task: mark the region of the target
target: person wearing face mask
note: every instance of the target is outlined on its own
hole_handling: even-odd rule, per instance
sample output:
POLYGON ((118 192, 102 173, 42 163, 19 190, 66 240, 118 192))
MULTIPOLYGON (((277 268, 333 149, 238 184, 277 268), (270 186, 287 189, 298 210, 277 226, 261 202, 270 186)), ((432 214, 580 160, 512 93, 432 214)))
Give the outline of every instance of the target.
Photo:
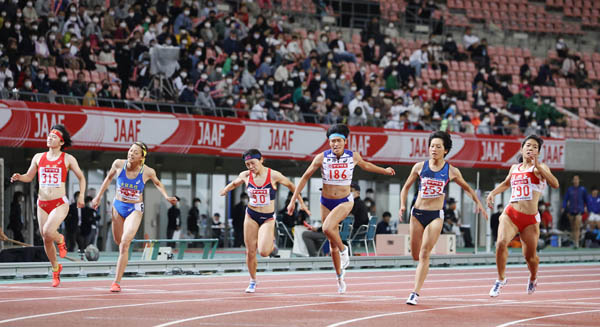
POLYGON ((368 40, 366 45, 362 47, 362 52, 364 61, 369 63, 372 64, 377 64, 378 62, 378 58, 376 58, 375 51, 375 39, 371 36, 368 40))
POLYGON ((200 207, 201 201, 198 197, 193 199, 192 207, 189 209, 187 219, 187 230, 190 235, 190 237, 195 239, 199 238, 199 233, 200 231, 199 226, 201 217, 200 216, 200 207))
POLYGON ((96 84, 92 82, 90 83, 89 84, 88 89, 84 96, 83 101, 83 106, 87 106, 91 107, 93 106, 97 106, 97 91, 96 84))
POLYGON ((421 68, 426 67, 429 61, 428 59, 427 44, 423 44, 420 49, 415 50, 411 55, 409 61, 410 59, 410 65, 414 68, 416 77, 420 77, 421 75, 421 68))
POLYGON ((183 89, 180 94, 178 99, 180 103, 189 104, 194 104, 196 101, 196 99, 194 91, 194 86, 193 82, 191 78, 186 78, 185 81, 185 85, 183 89))
POLYGON ((46 71, 42 69, 43 70, 40 70, 36 76, 33 81, 33 85, 36 90, 41 94, 45 94, 49 93, 51 89, 50 86, 50 82, 48 78, 46 76, 46 71))
POLYGON ((583 61, 579 61, 577 64, 577 68, 574 75, 573 79, 576 87, 579 88, 589 88, 592 86, 591 82, 588 77, 588 73, 586 69, 585 65, 583 61))
POLYGON ((68 78, 66 73, 64 72, 60 72, 58 78, 53 84, 51 89, 55 90, 59 95, 69 95, 72 91, 70 86, 68 82, 68 78))
POLYGON ((190 17, 190 11, 189 7, 185 7, 183 11, 176 17, 174 22, 173 25, 173 30, 174 34, 178 34, 180 33, 180 29, 191 30, 192 30, 193 26, 193 23, 190 17))
POLYGON ((264 60, 258 68, 256 72, 256 78, 266 78, 274 75, 274 69, 271 56, 267 55, 264 60))

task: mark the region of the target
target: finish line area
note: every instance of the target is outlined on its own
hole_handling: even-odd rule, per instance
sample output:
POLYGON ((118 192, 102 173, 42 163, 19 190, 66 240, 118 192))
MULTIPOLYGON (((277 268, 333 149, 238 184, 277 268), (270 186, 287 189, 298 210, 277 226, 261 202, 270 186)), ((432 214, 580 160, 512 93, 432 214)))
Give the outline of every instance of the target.
POLYGON ((414 269, 352 269, 346 273, 347 292, 340 296, 336 291, 335 275, 332 271, 282 272, 259 272, 256 294, 243 293, 249 279, 246 273, 221 273, 196 276, 164 276, 125 278, 122 283, 123 291, 117 294, 109 294, 110 278, 102 277, 74 278, 64 277, 59 288, 51 288, 49 279, 23 280, 5 279, 0 284, 2 314, 0 325, 15 326, 37 326, 41 323, 59 323, 63 326, 97 325, 108 326, 136 325, 153 326, 336 326, 396 326, 407 323, 422 326, 440 325, 485 326, 596 326, 600 315, 600 273, 600 265, 588 263, 573 264, 541 264, 537 291, 529 296, 526 291, 528 272, 524 265, 509 265, 507 271, 508 283, 497 298, 490 298, 488 292, 496 277, 495 266, 469 266, 431 269, 417 306, 409 306, 404 303, 413 285, 414 269))

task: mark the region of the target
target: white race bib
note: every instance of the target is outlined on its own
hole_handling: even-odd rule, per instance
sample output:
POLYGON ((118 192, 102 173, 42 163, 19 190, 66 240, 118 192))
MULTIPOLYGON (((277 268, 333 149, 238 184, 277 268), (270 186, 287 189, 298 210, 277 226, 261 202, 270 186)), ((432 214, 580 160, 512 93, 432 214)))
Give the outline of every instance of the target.
POLYGON ((269 189, 252 189, 249 193, 249 205, 256 207, 260 207, 269 205, 270 203, 270 193, 269 189))
POLYGON ((60 167, 40 167, 39 174, 39 181, 40 187, 60 187, 62 183, 62 172, 60 167))
POLYGON ((531 187, 532 184, 530 183, 529 179, 516 179, 511 181, 511 202, 515 202, 525 200, 533 200, 533 193, 531 187))
POLYGON ((421 181, 421 198, 433 198, 440 197, 444 195, 444 191, 445 181, 436 179, 433 179, 428 177, 424 177, 421 181))

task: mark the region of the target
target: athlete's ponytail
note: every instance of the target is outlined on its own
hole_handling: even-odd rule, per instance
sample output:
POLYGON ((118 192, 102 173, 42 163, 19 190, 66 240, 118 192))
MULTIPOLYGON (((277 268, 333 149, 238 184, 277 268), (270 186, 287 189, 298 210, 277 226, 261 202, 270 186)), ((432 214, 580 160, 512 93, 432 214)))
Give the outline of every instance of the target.
POLYGON ((148 152, 148 148, 146 144, 140 141, 136 141, 135 143, 134 141, 134 145, 137 145, 142 151, 142 166, 144 163, 148 152))

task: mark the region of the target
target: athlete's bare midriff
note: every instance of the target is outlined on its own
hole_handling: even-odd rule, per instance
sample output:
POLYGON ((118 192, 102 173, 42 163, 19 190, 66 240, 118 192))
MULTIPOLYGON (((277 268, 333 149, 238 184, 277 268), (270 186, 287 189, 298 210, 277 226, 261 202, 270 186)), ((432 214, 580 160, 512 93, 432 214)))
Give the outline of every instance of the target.
POLYGON ((341 199, 349 196, 350 192, 350 186, 348 185, 334 185, 324 184, 322 187, 322 196, 329 199, 341 199))

